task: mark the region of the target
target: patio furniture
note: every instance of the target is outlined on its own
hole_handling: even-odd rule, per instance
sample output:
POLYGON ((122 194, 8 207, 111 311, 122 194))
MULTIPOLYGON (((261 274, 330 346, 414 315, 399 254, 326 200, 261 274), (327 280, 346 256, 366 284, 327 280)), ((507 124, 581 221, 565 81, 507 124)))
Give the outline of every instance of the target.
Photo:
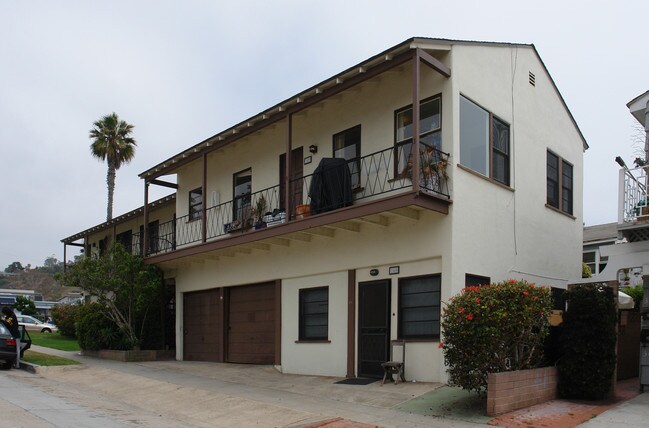
POLYGON ((384 371, 384 375, 381 383, 381 387, 389 376, 390 381, 394 380, 395 384, 398 384, 400 378, 402 382, 406 382, 404 375, 405 353, 405 342, 400 340, 393 340, 391 344, 390 361, 381 364, 384 371), (394 377, 394 379, 392 375, 398 375, 394 377))

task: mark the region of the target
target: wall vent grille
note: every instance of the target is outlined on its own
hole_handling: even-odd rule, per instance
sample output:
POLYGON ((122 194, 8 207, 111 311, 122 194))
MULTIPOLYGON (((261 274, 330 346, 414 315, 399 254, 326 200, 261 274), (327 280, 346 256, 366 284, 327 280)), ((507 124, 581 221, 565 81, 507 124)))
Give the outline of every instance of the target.
POLYGON ((529 83, 533 86, 535 86, 535 74, 530 71, 529 74, 529 83))

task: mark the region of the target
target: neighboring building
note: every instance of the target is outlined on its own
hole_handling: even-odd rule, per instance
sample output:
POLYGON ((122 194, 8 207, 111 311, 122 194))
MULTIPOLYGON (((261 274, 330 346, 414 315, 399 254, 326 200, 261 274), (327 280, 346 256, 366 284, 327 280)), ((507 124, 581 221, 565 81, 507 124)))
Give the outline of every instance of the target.
POLYGON ((175 204, 133 212, 133 216, 108 222, 63 240, 66 246, 82 239, 88 255, 98 253, 108 242, 130 234, 133 251, 143 250, 147 262, 159 266, 176 293, 176 353, 178 359, 277 365, 282 372, 337 376, 381 376, 380 363, 388 359, 390 340, 405 339, 406 379, 446 381, 446 371, 439 343, 442 305, 467 285, 515 278, 560 288, 581 275, 583 158, 586 142, 533 45, 413 38, 393 47, 279 103, 175 155, 139 175, 145 180, 145 202, 150 184, 175 188, 175 204))
MULTIPOLYGON (((619 286, 634 285, 642 282, 643 272, 649 272, 649 176, 647 172, 649 166, 645 166, 629 169, 622 159, 617 158, 622 167, 619 172, 618 221, 615 225, 616 236, 615 245, 600 246, 598 251, 600 259, 605 258, 607 264, 603 270, 600 266, 599 274, 590 279, 586 279, 580 282, 608 282, 619 286)), ((649 90, 630 101, 627 105, 632 115, 647 131, 647 141, 649 141, 649 90)), ((601 225, 607 231, 602 235, 609 235, 604 239, 611 240, 611 225, 601 225)), ((649 309, 649 300, 646 307, 649 309)))
POLYGON ((608 223, 604 224, 584 227, 583 234, 583 262, 589 266, 593 275, 600 273, 606 266, 608 258, 600 253, 600 247, 615 244, 617 237, 617 223, 608 223))
POLYGON ((9 289, 0 289, 0 298, 13 298, 15 302, 15 297, 21 296, 29 299, 36 302, 42 300, 42 295, 37 293, 33 290, 9 289))

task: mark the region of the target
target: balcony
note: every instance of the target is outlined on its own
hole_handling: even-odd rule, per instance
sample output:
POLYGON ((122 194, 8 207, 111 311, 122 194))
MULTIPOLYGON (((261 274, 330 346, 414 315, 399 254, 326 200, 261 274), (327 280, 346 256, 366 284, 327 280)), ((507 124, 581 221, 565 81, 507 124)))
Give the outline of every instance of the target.
POLYGON ((649 240, 649 196, 648 191, 649 177, 648 172, 649 166, 645 166, 632 169, 624 168, 620 170, 619 210, 618 219, 618 228, 627 239, 630 242, 649 240))
MULTIPOLYGON (((214 248, 222 248, 273 237, 339 221, 343 221, 377 213, 382 209, 397 209, 407 206, 417 199, 424 205, 427 198, 431 207, 442 207, 439 211, 446 212, 450 199, 447 170, 449 155, 425 144, 420 144, 419 169, 417 180, 413 180, 413 159, 411 153, 411 143, 395 146, 358 158, 347 160, 331 159, 320 164, 314 173, 289 180, 289 193, 280 184, 252 193, 245 194, 205 210, 205 221, 199 216, 191 219, 186 215, 149 228, 147 256, 162 262, 176 257, 171 255, 199 245, 223 241, 214 248), (404 196, 411 197, 382 208, 381 204, 404 196), (290 197, 291 203, 285 204, 285 195, 290 197), (413 181, 418 181, 419 191, 413 186, 413 181), (364 210, 354 211, 362 206, 364 210)), ((135 233, 133 237, 133 253, 142 254, 142 233, 135 233)))

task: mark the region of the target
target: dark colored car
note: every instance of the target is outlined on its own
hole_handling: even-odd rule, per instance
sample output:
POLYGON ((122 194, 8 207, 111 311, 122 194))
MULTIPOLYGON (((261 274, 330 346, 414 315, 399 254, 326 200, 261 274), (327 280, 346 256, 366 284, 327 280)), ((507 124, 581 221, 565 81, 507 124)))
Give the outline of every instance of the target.
MULTIPOLYGON (((6 326, 0 321, 0 368, 5 369, 9 369, 13 366, 16 359, 16 343, 6 326)), ((21 347, 20 356, 23 357, 25 351, 31 347, 31 338, 23 326, 20 326, 21 337, 21 347)))

